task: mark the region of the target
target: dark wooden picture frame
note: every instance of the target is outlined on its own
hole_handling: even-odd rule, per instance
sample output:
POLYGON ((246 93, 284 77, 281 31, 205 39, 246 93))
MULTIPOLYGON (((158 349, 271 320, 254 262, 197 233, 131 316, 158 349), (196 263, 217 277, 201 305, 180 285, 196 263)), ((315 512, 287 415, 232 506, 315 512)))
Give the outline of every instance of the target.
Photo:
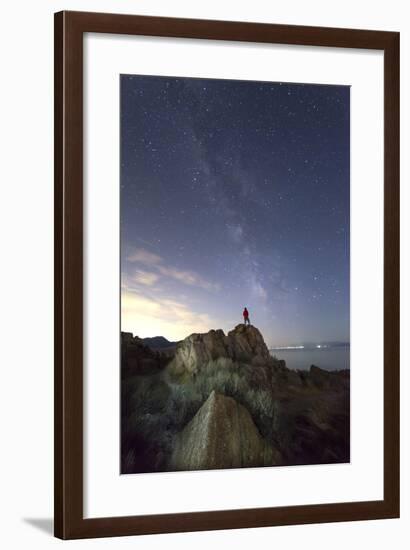
POLYGON ((399 33, 391 32, 249 23, 74 12, 59 12, 55 17, 55 535, 63 539, 256 527, 399 517, 399 222, 399 33), (154 515, 84 519, 83 514, 83 36, 86 32, 205 39, 382 50, 384 54, 384 401, 384 500, 356 502, 154 515))

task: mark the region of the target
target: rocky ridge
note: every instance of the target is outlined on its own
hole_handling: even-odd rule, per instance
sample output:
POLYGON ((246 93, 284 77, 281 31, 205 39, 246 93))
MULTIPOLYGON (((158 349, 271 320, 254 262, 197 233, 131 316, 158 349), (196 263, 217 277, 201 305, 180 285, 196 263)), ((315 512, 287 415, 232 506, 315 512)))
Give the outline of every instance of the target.
POLYGON ((349 441, 349 371, 331 372, 311 366, 310 370, 298 371, 287 369, 285 363, 272 358, 259 330, 255 327, 240 324, 227 334, 220 330, 212 330, 205 334, 192 334, 178 344, 171 354, 167 355, 152 351, 135 338, 123 337, 123 370, 122 443, 126 458, 122 463, 122 472, 183 470, 346 462, 350 460, 349 441))
POLYGON ((221 329, 217 330, 212 330, 204 334, 193 333, 177 345, 174 357, 168 368, 176 374, 180 374, 184 372, 195 373, 204 365, 210 362, 223 358, 229 359, 233 362, 242 363, 246 363, 254 366, 272 364, 273 360, 261 334, 256 327, 239 324, 231 331, 226 335, 221 329))
POLYGON ((177 435, 171 460, 171 469, 182 470, 194 470, 248 467, 280 463, 280 455, 262 438, 247 409, 235 401, 233 398, 218 394, 213 390, 206 401, 181 433, 177 435))

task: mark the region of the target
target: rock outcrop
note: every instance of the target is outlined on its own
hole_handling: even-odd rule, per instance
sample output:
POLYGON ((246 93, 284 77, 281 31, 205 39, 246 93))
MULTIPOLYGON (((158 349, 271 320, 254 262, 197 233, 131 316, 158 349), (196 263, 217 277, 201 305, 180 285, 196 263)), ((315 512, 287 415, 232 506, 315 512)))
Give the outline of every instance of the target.
POLYGON ((332 372, 313 366, 308 370, 297 371, 286 368, 285 362, 271 357, 261 334, 256 327, 241 324, 226 334, 221 330, 212 330, 204 334, 192 334, 177 344, 176 350, 168 355, 147 347, 142 340, 129 333, 122 333, 121 431, 122 451, 121 473, 161 471, 192 470, 304 464, 344 463, 350 461, 350 371, 332 372))
POLYGON ((171 460, 171 469, 182 470, 220 469, 227 468, 252 467, 276 464, 280 463, 280 454, 267 444, 261 436, 248 411, 233 399, 213 391, 194 417, 177 437, 174 443, 174 450, 171 460))
POLYGON ((177 345, 174 358, 168 367, 169 371, 174 374, 195 373, 205 364, 223 358, 239 363, 246 363, 252 365, 258 365, 272 363, 272 358, 260 332, 256 327, 239 324, 226 335, 222 330, 212 330, 204 334, 193 333, 177 345))

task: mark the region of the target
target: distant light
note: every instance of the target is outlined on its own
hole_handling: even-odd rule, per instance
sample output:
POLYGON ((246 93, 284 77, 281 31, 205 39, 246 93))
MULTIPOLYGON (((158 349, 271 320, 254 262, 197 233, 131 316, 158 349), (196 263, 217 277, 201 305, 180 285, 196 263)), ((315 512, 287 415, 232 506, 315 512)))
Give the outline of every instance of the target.
POLYGON ((273 350, 282 350, 299 349, 304 349, 305 346, 281 346, 283 347, 278 347, 270 348, 273 350))

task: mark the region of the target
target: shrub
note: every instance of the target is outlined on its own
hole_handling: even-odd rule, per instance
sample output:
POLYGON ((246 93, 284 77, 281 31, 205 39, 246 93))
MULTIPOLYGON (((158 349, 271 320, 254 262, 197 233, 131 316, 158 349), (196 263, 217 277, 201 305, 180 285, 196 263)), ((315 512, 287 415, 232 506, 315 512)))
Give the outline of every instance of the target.
POLYGON ((122 417, 122 438, 123 452, 127 450, 126 467, 128 471, 139 467, 136 454, 132 449, 134 444, 138 444, 140 451, 151 456, 151 462, 156 464, 158 469, 163 469, 172 451, 173 440, 176 434, 181 431, 194 416, 213 390, 221 394, 232 397, 249 411, 262 436, 271 439, 277 406, 272 394, 272 376, 269 367, 252 367, 246 364, 234 363, 228 358, 219 358, 204 365, 196 374, 176 378, 165 371, 151 376, 136 376, 123 382, 122 391, 123 412, 122 417))

